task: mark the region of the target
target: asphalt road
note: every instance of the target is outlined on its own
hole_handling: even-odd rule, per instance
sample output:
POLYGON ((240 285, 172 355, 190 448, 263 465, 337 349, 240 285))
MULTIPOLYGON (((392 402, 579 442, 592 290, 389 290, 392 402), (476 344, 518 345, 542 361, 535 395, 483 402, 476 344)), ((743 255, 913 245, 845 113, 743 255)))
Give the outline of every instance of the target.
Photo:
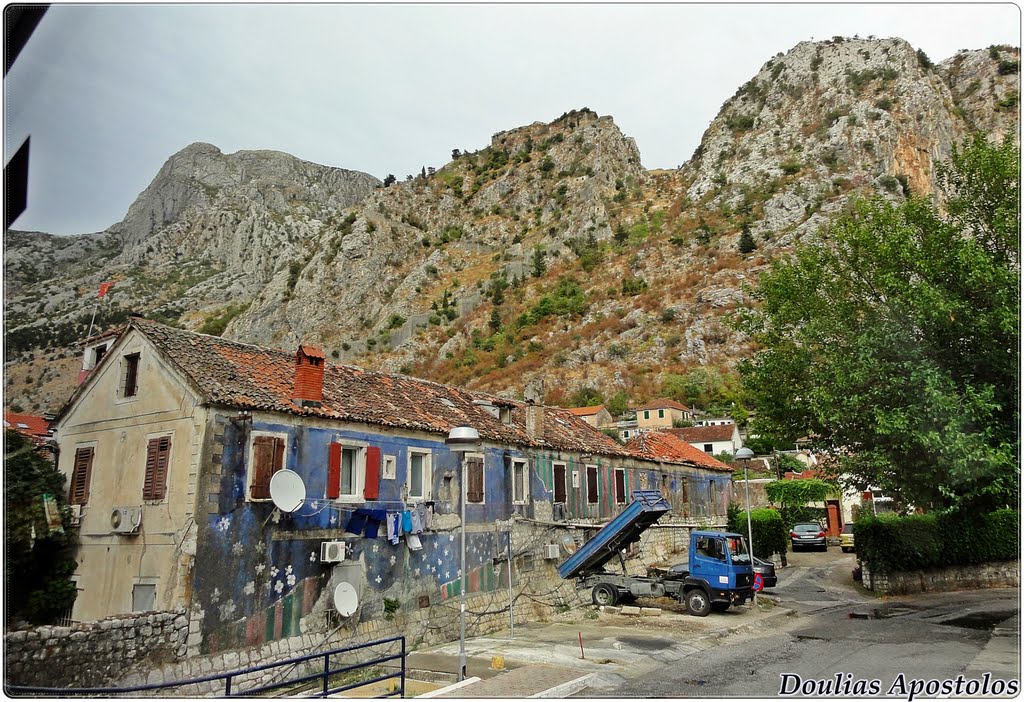
POLYGON ((982 590, 880 599, 855 587, 850 574, 855 558, 831 547, 828 553, 801 553, 790 556, 790 567, 779 571, 779 585, 768 594, 794 615, 776 618, 761 630, 730 635, 712 647, 695 650, 678 649, 673 661, 641 676, 591 686, 576 697, 752 697, 800 694, 813 697, 886 696, 907 698, 920 685, 919 696, 955 695, 957 690, 928 689, 928 680, 958 685, 961 695, 974 692, 990 697, 1011 679, 1019 680, 1019 589, 982 590), (989 673, 987 688, 982 689, 985 673, 989 673))

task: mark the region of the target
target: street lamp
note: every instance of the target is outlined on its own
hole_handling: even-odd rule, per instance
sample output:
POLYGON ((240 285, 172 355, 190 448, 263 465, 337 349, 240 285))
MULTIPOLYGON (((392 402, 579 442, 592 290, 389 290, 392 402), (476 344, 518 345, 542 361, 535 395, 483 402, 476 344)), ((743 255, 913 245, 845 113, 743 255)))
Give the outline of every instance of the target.
MULTIPOLYGON (((748 548, 751 567, 753 568, 753 545, 751 515, 750 507, 748 470, 749 462, 755 455, 751 449, 742 446, 735 454, 734 458, 744 463, 744 482, 746 501, 747 522, 749 543, 748 548)), ((753 602, 756 608, 757 602, 757 593, 755 589, 753 592, 753 602)))
POLYGON ((467 426, 456 426, 451 429, 445 442, 448 447, 460 456, 460 508, 461 512, 460 535, 460 641, 458 682, 466 679, 467 667, 465 647, 465 598, 467 574, 466 569, 466 502, 467 496, 465 458, 465 453, 471 451, 479 445, 480 439, 479 433, 475 428, 467 426))

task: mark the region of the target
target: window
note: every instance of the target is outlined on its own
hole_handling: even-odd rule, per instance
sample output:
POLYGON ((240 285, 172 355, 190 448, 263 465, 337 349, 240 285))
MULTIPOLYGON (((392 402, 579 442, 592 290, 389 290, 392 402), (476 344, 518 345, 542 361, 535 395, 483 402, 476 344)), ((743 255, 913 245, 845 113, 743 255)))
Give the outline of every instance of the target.
POLYGON ((554 497, 554 503, 566 503, 566 465, 563 463, 553 463, 554 497))
POLYGON ((148 584, 138 583, 133 586, 132 597, 132 612, 147 612, 155 610, 155 584, 148 584))
POLYGON ((713 452, 713 445, 711 444, 704 444, 703 447, 703 451, 709 454, 713 452))
POLYGON ((650 412, 646 410, 644 412, 644 418, 645 420, 650 419, 650 412))
POLYGON ((107 349, 107 345, 105 343, 94 348, 93 353, 93 366, 98 365, 101 360, 107 349))
POLYGON ((408 497, 412 499, 430 499, 431 493, 431 454, 427 452, 409 450, 408 484, 408 497))
POLYGON ((381 456, 379 447, 367 447, 333 442, 329 446, 328 476, 326 498, 348 501, 359 501, 361 491, 363 499, 376 499, 379 494, 379 480, 381 456))
POLYGON ((136 397, 138 389, 138 373, 140 354, 135 353, 124 356, 124 362, 123 391, 122 396, 125 398, 136 397))
POLYGON ((171 445, 171 436, 163 436, 156 438, 150 439, 147 446, 147 450, 143 491, 143 500, 154 500, 159 501, 165 499, 168 467, 171 445))
POLYGON ((270 499, 269 485, 272 475, 279 470, 284 469, 284 461, 286 437, 282 435, 254 435, 251 444, 250 499, 270 499))
POLYGON ((466 496, 467 502, 474 503, 484 503, 484 460, 482 456, 466 455, 465 459, 466 463, 466 473, 467 477, 466 496))
POLYGON ((586 465, 587 477, 587 493, 588 503, 593 504, 599 502, 598 485, 598 467, 595 465, 586 465))
POLYGON ((527 502, 528 475, 526 462, 522 460, 512 460, 512 481, 513 503, 518 504, 523 504, 527 502))
POLYGON ((622 433, 623 439, 629 439, 630 435, 630 434, 629 430, 624 430, 622 433))
POLYGON ((615 504, 624 504, 626 501, 625 476, 625 471, 621 469, 616 469, 614 472, 614 482, 615 504))
POLYGON ((92 467, 95 450, 94 446, 76 448, 69 494, 68 503, 72 505, 85 505, 88 501, 92 467))
POLYGON ((665 413, 664 409, 659 409, 658 411, 658 415, 659 419, 663 419, 665 415, 665 413))

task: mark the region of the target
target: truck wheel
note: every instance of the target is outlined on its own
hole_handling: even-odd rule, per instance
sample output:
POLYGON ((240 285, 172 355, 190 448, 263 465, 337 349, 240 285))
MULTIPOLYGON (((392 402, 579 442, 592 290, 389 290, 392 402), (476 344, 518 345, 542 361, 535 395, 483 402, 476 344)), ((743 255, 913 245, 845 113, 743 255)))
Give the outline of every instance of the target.
POLYGON ((689 614, 700 617, 707 616, 711 610, 711 603, 709 598, 703 590, 697 588, 689 591, 686 595, 686 607, 689 614))
POLYGON ((614 605, 618 599, 618 590, 613 585, 606 583, 600 583, 592 589, 592 597, 593 603, 597 605, 610 606, 614 605))
POLYGON ((712 611, 717 612, 723 612, 729 609, 731 603, 727 602, 712 602, 711 607, 712 611))

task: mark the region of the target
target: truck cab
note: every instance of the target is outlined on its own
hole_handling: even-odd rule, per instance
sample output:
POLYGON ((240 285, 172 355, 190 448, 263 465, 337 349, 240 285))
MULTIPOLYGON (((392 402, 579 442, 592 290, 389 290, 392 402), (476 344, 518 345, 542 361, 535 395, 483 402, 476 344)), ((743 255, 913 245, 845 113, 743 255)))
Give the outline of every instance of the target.
POLYGON ((703 616, 712 611, 723 611, 752 597, 753 570, 750 556, 744 537, 738 534, 709 531, 693 531, 690 535, 688 569, 673 574, 684 581, 679 593, 679 600, 684 603, 691 614, 703 616))

